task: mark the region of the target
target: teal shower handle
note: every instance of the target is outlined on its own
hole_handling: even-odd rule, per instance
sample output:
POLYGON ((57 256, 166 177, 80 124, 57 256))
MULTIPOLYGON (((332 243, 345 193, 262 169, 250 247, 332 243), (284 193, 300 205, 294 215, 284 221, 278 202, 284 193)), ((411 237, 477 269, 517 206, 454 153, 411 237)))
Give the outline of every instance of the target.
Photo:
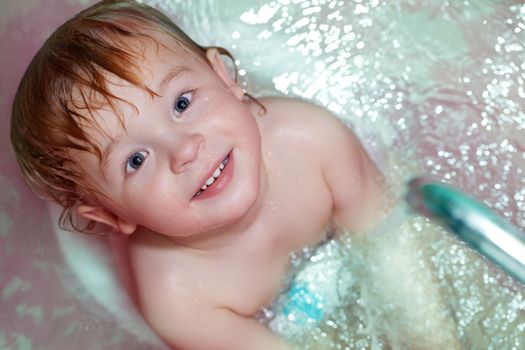
POLYGON ((522 283, 525 284, 525 234, 493 212, 485 205, 450 186, 427 177, 417 177, 409 180, 406 199, 410 206, 417 212, 437 221, 467 244, 522 283))

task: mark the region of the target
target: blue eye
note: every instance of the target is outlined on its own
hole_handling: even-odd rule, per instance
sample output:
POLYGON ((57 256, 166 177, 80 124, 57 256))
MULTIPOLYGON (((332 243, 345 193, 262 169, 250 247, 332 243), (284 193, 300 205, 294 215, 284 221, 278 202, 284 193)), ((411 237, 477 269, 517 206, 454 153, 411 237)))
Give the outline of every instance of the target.
POLYGON ((148 152, 142 151, 139 152, 136 152, 131 155, 127 160, 126 165, 126 174, 132 173, 138 170, 143 164, 146 158, 148 152))
POLYGON ((192 93, 183 93, 178 97, 176 101, 175 100, 174 109, 176 114, 182 114, 189 106, 191 102, 192 93))

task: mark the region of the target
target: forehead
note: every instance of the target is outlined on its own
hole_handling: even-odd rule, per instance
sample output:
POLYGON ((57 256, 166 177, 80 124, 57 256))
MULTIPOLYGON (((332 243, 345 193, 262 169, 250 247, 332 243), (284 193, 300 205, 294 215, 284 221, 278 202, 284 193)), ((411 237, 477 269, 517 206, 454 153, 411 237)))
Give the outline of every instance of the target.
POLYGON ((80 125, 89 135, 96 131, 101 131, 105 134, 117 126, 123 127, 124 117, 134 115, 139 112, 137 102, 151 102, 155 96, 162 96, 167 84, 171 79, 189 72, 212 71, 204 55, 199 55, 167 34, 155 32, 140 40, 129 41, 129 51, 133 59, 133 65, 126 68, 126 72, 132 79, 104 70, 100 72, 104 82, 104 89, 94 89, 90 86, 77 86, 73 94, 75 108, 84 117, 79 120, 80 125), (115 115, 119 118, 107 118, 115 115))
POLYGON ((159 32, 153 32, 144 38, 130 42, 130 51, 133 51, 133 60, 134 66, 129 68, 131 74, 135 76, 140 84, 135 84, 109 72, 105 72, 105 78, 110 87, 130 85, 137 85, 141 84, 145 87, 155 92, 159 93, 158 89, 163 87, 161 84, 170 72, 183 70, 198 71, 209 69, 210 67, 204 53, 197 53, 168 34, 159 32))
POLYGON ((170 69, 175 66, 185 66, 194 70, 206 69, 210 68, 204 53, 198 53, 192 50, 186 45, 165 33, 157 32, 153 32, 148 37, 143 40, 137 40, 135 50, 139 51, 137 58, 138 75, 140 75, 145 83, 151 85, 155 83, 154 78, 164 74, 166 69, 170 69))

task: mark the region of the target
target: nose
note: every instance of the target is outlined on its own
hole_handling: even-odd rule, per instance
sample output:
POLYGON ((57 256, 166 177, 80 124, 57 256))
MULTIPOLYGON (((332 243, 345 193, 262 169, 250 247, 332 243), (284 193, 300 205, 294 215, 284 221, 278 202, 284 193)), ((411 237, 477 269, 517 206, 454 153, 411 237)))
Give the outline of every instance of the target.
POLYGON ((185 171, 197 158, 200 151, 204 143, 204 137, 200 134, 191 134, 189 135, 180 136, 180 137, 171 154, 171 170, 175 173, 181 173, 185 171))

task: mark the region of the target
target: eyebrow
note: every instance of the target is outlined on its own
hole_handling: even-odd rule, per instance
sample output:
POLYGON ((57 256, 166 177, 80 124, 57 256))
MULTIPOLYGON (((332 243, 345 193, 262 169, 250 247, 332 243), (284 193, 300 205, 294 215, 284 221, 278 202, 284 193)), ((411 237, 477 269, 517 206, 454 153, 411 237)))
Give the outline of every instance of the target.
POLYGON ((157 92, 158 91, 164 91, 165 88, 168 83, 177 77, 184 74, 191 72, 191 69, 186 66, 175 66, 170 69, 164 77, 159 84, 157 92))

